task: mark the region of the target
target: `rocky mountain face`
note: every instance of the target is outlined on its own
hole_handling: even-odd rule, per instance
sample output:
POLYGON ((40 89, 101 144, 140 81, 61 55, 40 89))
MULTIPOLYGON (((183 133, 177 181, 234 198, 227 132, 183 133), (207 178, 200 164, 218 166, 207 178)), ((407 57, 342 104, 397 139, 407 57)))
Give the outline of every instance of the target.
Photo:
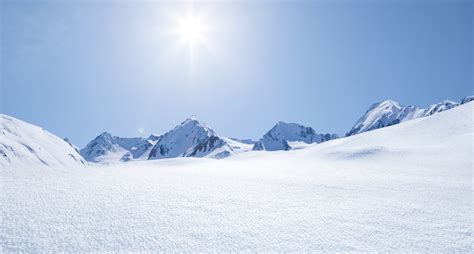
POLYGON ((141 137, 131 138, 125 138, 114 136, 107 132, 103 132, 90 142, 84 148, 80 150, 80 154, 88 161, 93 162, 108 162, 120 160, 124 161, 128 161, 132 159, 139 159, 145 157, 159 137, 151 134, 147 139, 141 137))
POLYGON ((307 144, 315 143, 319 143, 333 139, 337 138, 337 134, 321 134, 317 133, 313 128, 293 123, 278 122, 275 126, 268 131, 259 141, 254 144, 253 150, 265 150, 269 151, 284 150, 291 150, 292 148, 290 143, 296 141, 303 142, 307 144))
POLYGON ((231 155, 234 151, 233 149, 226 140, 215 133, 211 128, 194 118, 188 118, 183 122, 172 130, 160 136, 150 153, 148 158, 149 160, 179 157, 204 157, 223 158, 231 155))

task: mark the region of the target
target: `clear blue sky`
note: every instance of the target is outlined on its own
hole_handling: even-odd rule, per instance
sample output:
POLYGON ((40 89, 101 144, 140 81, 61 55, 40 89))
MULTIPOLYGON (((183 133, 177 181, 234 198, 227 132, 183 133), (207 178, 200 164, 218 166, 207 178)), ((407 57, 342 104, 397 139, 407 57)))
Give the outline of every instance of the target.
POLYGON ((422 107, 446 99, 458 100, 473 93, 473 21, 474 9, 472 1, 335 1, 276 3, 237 2, 232 4, 194 4, 195 13, 206 16, 207 42, 198 45, 191 60, 189 51, 180 47, 177 39, 165 32, 174 29, 173 17, 181 15, 190 6, 142 1, 63 1, 3 1, 1 7, 1 69, 0 112, 37 124, 62 137, 68 137, 81 147, 104 130, 120 136, 140 136, 139 129, 144 128, 144 134, 165 132, 191 115, 195 115, 222 135, 243 138, 259 138, 279 120, 310 125, 319 132, 345 133, 372 103, 389 98, 404 104, 414 104, 422 107))

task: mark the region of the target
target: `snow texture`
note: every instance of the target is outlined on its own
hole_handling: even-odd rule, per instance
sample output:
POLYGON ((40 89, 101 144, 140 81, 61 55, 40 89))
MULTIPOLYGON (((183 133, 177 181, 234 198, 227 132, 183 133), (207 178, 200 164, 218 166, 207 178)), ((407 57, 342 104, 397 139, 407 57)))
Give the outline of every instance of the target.
MULTIPOLYGON (((425 253, 442 252, 472 253, 473 231, 472 222, 473 216, 472 175, 474 126, 473 117, 474 103, 470 102, 447 111, 358 135, 310 145, 305 149, 286 151, 241 153, 223 160, 180 158, 151 161, 134 161, 112 165, 94 164, 86 168, 61 166, 39 167, 10 167, 0 169, 2 190, 0 196, 2 223, 0 231, 0 252, 145 252, 421 252, 425 253)), ((35 129, 35 133, 27 138, 36 139, 44 131, 35 129)), ((65 149, 71 148, 64 141, 65 149)))

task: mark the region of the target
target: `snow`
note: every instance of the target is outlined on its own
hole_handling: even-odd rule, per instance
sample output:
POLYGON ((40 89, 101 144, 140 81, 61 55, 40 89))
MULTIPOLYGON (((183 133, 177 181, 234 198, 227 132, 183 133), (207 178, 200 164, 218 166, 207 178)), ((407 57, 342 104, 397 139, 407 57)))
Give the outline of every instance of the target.
POLYGON ((208 126, 198 121, 195 117, 192 117, 187 119, 173 129, 161 136, 153 147, 148 158, 150 160, 162 159, 180 157, 210 157, 221 158, 226 157, 233 153, 232 149, 226 141, 218 135, 208 126))
POLYGON ((308 127, 294 123, 288 123, 280 121, 271 129, 253 146, 253 150, 265 150, 269 151, 286 150, 297 149, 301 148, 300 143, 301 142, 308 144, 315 143, 320 143, 329 140, 337 138, 337 134, 320 134, 316 133, 314 129, 310 127, 308 127), (298 147, 294 147, 290 145, 290 143, 297 144, 298 147))
POLYGON ((79 166, 84 167, 86 164, 73 145, 41 128, 12 117, 0 114, 0 168, 25 168, 32 165, 49 166, 55 166, 70 167, 79 166))
POLYGON ((139 137, 133 138, 126 138, 114 136, 107 132, 103 132, 90 142, 84 148, 80 150, 80 154, 89 162, 112 163, 134 159, 147 159, 150 151, 158 138, 156 135, 152 135, 147 139, 139 137))
POLYGON ((349 251, 378 252, 472 252, 473 233, 472 222, 472 179, 474 124, 473 119, 474 103, 468 103, 447 111, 354 136, 311 145, 304 149, 287 151, 240 153, 222 160, 202 158, 179 158, 150 161, 135 161, 112 165, 94 164, 86 168, 71 167, 0 168, 2 190, 0 196, 2 223, 0 234, 1 252, 95 252, 124 251, 183 252, 344 252, 349 251))
POLYGON ((464 104, 474 100, 474 96, 472 94, 471 96, 467 96, 461 100, 461 104, 464 104))
MULTIPOLYGON (((417 118, 429 116, 456 107, 461 104, 448 100, 435 104, 434 104, 425 109, 421 109, 415 106, 404 106, 392 100, 387 100, 373 104, 361 118, 356 122, 352 128, 345 136, 349 136, 385 127, 389 126, 417 118)), ((462 100, 463 101, 469 101, 469 96, 462 100)))

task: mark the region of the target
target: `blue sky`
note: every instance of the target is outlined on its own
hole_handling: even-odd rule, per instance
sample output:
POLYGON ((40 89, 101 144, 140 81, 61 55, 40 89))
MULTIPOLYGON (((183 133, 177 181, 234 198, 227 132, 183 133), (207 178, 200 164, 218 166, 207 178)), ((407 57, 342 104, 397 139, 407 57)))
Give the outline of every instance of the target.
POLYGON ((414 104, 422 107, 446 99, 457 100, 473 93, 473 1, 361 1, 271 2, 193 3, 194 14, 204 18, 207 27, 206 40, 194 47, 193 53, 174 36, 168 34, 176 28, 176 18, 185 15, 191 7, 189 3, 180 4, 146 1, 30 1, 1 1, 1 67, 0 112, 37 124, 62 137, 68 137, 81 147, 104 130, 120 136, 134 136, 163 133, 193 114, 223 135, 242 138, 259 138, 279 120, 310 125, 319 132, 346 133, 372 103, 389 98, 404 104, 414 104))

